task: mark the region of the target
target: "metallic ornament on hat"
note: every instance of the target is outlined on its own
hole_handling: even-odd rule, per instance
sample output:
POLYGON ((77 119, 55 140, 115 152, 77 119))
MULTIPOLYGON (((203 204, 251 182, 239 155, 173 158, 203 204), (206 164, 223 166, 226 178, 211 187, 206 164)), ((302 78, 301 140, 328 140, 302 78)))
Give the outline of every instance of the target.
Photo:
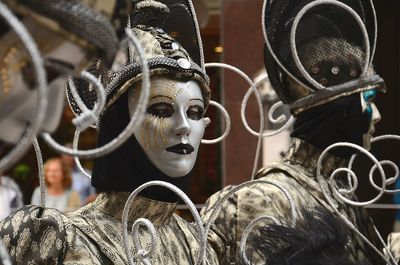
POLYGON ((337 66, 335 66, 331 68, 331 73, 335 75, 338 75, 340 71, 339 67, 337 66))
POLYGON ((358 71, 355 69, 351 69, 350 74, 350 76, 355 78, 356 77, 358 76, 358 71))
POLYGON ((179 50, 179 45, 175 42, 174 41, 171 45, 172 50, 177 51, 175 50, 179 50))
POLYGON ((314 67, 313 65, 311 70, 313 74, 318 74, 320 71, 320 67, 318 65, 314 65, 314 67))
POLYGON ((184 58, 181 58, 177 60, 178 65, 182 68, 185 69, 189 69, 191 65, 189 61, 188 60, 184 58))

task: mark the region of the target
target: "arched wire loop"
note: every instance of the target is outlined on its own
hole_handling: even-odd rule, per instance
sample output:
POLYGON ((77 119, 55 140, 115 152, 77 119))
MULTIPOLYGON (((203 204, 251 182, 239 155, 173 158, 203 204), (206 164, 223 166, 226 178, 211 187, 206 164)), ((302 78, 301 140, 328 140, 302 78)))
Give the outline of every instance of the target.
MULTIPOLYGON (((394 177, 387 178, 386 182, 386 186, 393 184, 397 181, 400 175, 400 171, 398 166, 392 161, 386 160, 380 161, 381 166, 387 166, 393 169, 395 173, 394 177)), ((371 144, 381 141, 386 140, 396 140, 400 141, 400 136, 398 135, 383 135, 374 138, 371 140, 371 144)), ((378 168, 376 164, 374 164, 369 173, 369 179, 371 184, 376 190, 381 191, 382 187, 379 187, 375 182, 373 177, 376 170, 378 168)), ((351 170, 353 166, 355 160, 358 154, 356 154, 351 157, 348 167, 351 170)), ((400 189, 391 190, 389 189, 385 189, 385 193, 393 194, 394 193, 399 193, 400 189)), ((350 184, 351 186, 351 181, 350 184)))
MULTIPOLYGON (((268 120, 273 124, 278 124, 286 121, 286 123, 280 128, 276 130, 272 131, 266 131, 262 133, 262 137, 269 137, 278 134, 287 129, 292 125, 295 119, 292 115, 289 119, 283 114, 276 118, 274 118, 274 114, 276 110, 285 105, 282 103, 284 102, 278 101, 269 109, 268 116, 268 120)), ((253 88, 249 88, 242 101, 241 108, 241 116, 242 122, 246 130, 254 136, 259 137, 261 134, 253 130, 248 124, 245 112, 249 98, 253 92, 253 88)), ((256 88, 257 87, 264 82, 268 80, 268 75, 255 83, 256 88)))
MULTIPOLYGON (((388 249, 385 243, 384 246, 390 257, 387 259, 384 254, 359 231, 352 222, 348 220, 345 216, 338 211, 335 199, 330 196, 330 188, 335 196, 339 199, 350 205, 355 206, 362 207, 375 202, 381 198, 384 193, 386 185, 386 176, 381 164, 372 154, 363 148, 355 144, 344 142, 340 142, 331 145, 323 151, 318 160, 317 169, 317 178, 322 191, 326 200, 340 219, 344 221, 347 226, 358 235, 365 242, 380 256, 389 264, 397 264, 388 249), (374 198, 366 202, 356 202, 344 197, 342 194, 351 192, 357 189, 358 181, 356 181, 357 177, 355 173, 348 168, 338 168, 332 173, 329 179, 329 188, 326 182, 324 176, 321 176, 322 162, 328 152, 335 148, 340 148, 338 147, 344 148, 342 147, 352 148, 369 157, 377 167, 380 173, 382 180, 382 188, 380 193, 374 198), (335 183, 335 176, 342 172, 346 173, 353 178, 354 184, 350 191, 345 192, 337 190, 335 183)), ((380 238, 381 236, 377 231, 377 234, 380 238)))
MULTIPOLYGON (((135 264, 133 258, 132 254, 129 249, 128 226, 128 221, 129 211, 132 203, 137 195, 143 190, 149 187, 154 186, 158 186, 169 189, 179 196, 189 208, 194 218, 198 233, 200 248, 198 259, 196 264, 201 264, 203 260, 206 265, 206 248, 207 240, 204 233, 203 223, 197 210, 193 203, 184 192, 175 186, 167 182, 159 181, 151 181, 142 185, 133 191, 130 195, 125 204, 122 217, 123 231, 123 240, 124 246, 129 262, 131 265, 135 264)), ((151 244, 150 250, 147 254, 146 257, 150 255, 154 251, 156 242, 152 241, 151 244)), ((133 226, 136 227, 141 224, 144 224, 142 219, 138 219, 133 226), (138 220, 142 220, 140 224, 135 224, 138 220)), ((145 224, 147 228, 154 226, 147 220, 145 224)), ((139 239, 135 238, 134 234, 134 242, 139 243, 139 239)), ((149 230, 151 234, 153 227, 149 230)), ((152 240, 156 238, 152 236, 152 240)), ((142 250, 141 253, 145 253, 142 250)), ((136 257, 140 259, 140 256, 136 257)))
MULTIPOLYGON (((246 81, 251 87, 256 97, 257 102, 259 110, 260 118, 260 136, 264 130, 264 118, 263 107, 261 97, 258 90, 254 83, 250 78, 249 76, 239 69, 231 65, 222 63, 205 63, 205 68, 217 67, 225 69, 230 70, 238 74, 246 80, 246 81)), ((263 137, 259 136, 257 145, 252 174, 252 180, 254 179, 257 171, 260 154, 261 150, 262 138, 263 137)))
MULTIPOLYGON (((357 177, 355 173, 351 170, 347 168, 339 168, 334 171, 330 176, 329 181, 330 187, 336 196, 341 200, 345 202, 350 205, 361 207, 374 203, 381 198, 384 193, 384 190, 386 186, 386 176, 382 166, 378 160, 369 152, 363 148, 355 144, 343 142, 339 142, 332 145, 323 151, 318 161, 317 169, 318 179, 323 190, 327 191, 326 187, 322 185, 324 178, 321 174, 322 161, 329 151, 335 148, 344 148, 342 147, 352 148, 367 156, 370 160, 371 159, 378 169, 382 180, 382 189, 378 195, 374 198, 368 201, 364 202, 358 202, 352 201, 342 195, 344 193, 338 191, 335 185, 336 182, 335 179, 337 175, 343 172, 351 175, 354 184, 349 192, 356 190, 357 188, 358 181, 356 181, 357 177)), ((330 196, 324 192, 325 196, 328 197, 330 196)))
POLYGON ((159 237, 156 229, 152 223, 148 220, 143 218, 138 218, 134 223, 131 231, 133 238, 134 246, 138 251, 137 250, 137 255, 138 259, 142 261, 145 265, 151 265, 149 258, 149 255, 154 252, 157 247, 159 239, 159 237), (142 226, 146 227, 151 237, 152 243, 149 250, 144 250, 141 246, 139 238, 139 227, 142 226))
MULTIPOLYGON (((74 159, 75 164, 80 172, 85 176, 91 179, 91 175, 87 173, 87 171, 83 168, 81 163, 79 157, 75 156, 74 159)), ((74 134, 73 145, 72 143, 73 150, 78 150, 78 146, 80 134, 81 133, 80 130, 76 129, 74 134)))
POLYGON ((142 72, 141 79, 142 77, 141 91, 137 107, 132 115, 131 119, 126 128, 118 136, 108 143, 101 147, 89 150, 74 150, 63 146, 54 141, 54 139, 47 133, 42 134, 42 137, 47 144, 57 151, 61 153, 86 159, 98 158, 112 152, 124 143, 128 138, 132 136, 135 129, 140 126, 143 120, 149 97, 150 91, 150 75, 143 48, 138 40, 129 29, 126 29, 126 34, 137 50, 141 62, 142 72))
POLYGON ((272 1, 273 0, 264 0, 261 17, 262 22, 261 20, 263 34, 265 42, 266 45, 271 55, 278 66, 292 79, 301 86, 311 92, 314 92, 314 89, 312 89, 306 84, 299 79, 294 75, 284 66, 275 53, 270 42, 268 38, 267 30, 265 20, 266 22, 266 10, 268 6, 268 3, 272 1))
POLYGON ((32 141, 41 127, 47 110, 48 100, 48 90, 46 73, 44 68, 43 61, 41 57, 36 44, 25 27, 1 1, 0 3, 0 15, 10 26, 18 36, 26 48, 32 60, 33 65, 36 78, 37 91, 37 108, 33 116, 34 117, 31 123, 24 133, 16 146, 5 156, 0 161, 0 172, 4 172, 22 156, 29 147, 32 141))
MULTIPOLYGON (((211 227, 214 222, 217 215, 221 209, 224 202, 231 196, 236 192, 243 188, 251 186, 255 184, 264 184, 271 185, 275 187, 281 191, 287 199, 289 204, 291 220, 290 225, 294 226, 297 219, 297 213, 295 207, 295 203, 293 199, 288 190, 287 190, 277 183, 273 182, 274 181, 256 179, 254 180, 248 181, 236 186, 220 199, 216 204, 210 215, 210 216, 205 225, 204 234, 205 238, 204 241, 207 241, 207 236, 211 227)), ((266 216, 263 218, 272 218, 266 216)))
POLYGON ((0 240, 0 264, 3 265, 12 265, 10 258, 10 257, 7 251, 2 244, 0 240))
POLYGON ((296 43, 296 33, 298 25, 300 21, 307 12, 311 9, 317 6, 324 5, 333 5, 343 9, 350 13, 355 19, 361 30, 364 38, 364 43, 366 51, 364 56, 366 56, 361 76, 365 76, 368 71, 370 63, 370 46, 368 34, 367 30, 362 20, 358 14, 352 8, 345 4, 339 1, 335 0, 321 0, 319 1, 315 1, 308 4, 301 9, 295 18, 291 29, 290 40, 290 45, 293 59, 297 67, 306 80, 316 88, 320 90, 326 89, 325 87, 312 78, 310 74, 306 70, 300 60, 297 52, 296 43))
POLYGON ((372 63, 375 56, 376 50, 377 41, 378 33, 378 27, 376 11, 375 6, 373 0, 369 0, 372 10, 374 22, 374 36, 372 50, 371 54, 371 58, 369 66, 369 68, 372 68, 372 63))
MULTIPOLYGON (((395 176, 390 178, 387 178, 386 181, 386 185, 390 185, 395 183, 398 178, 399 174, 399 169, 397 165, 392 161, 386 160, 382 160, 384 161, 380 161, 380 165, 383 166, 385 165, 390 167, 394 169, 395 171, 395 176)), ((376 190, 380 191, 383 189, 377 185, 374 180, 374 174, 377 168, 377 165, 373 165, 373 166, 370 171, 369 176, 369 180, 372 185, 376 190)), ((391 190, 385 189, 383 191, 386 193, 395 193, 400 192, 400 189, 395 190, 391 190)))
POLYGON ((208 103, 213 106, 214 106, 219 110, 220 110, 223 115, 225 119, 226 126, 225 131, 221 136, 215 139, 211 140, 202 139, 201 143, 204 144, 214 144, 218 143, 222 141, 228 136, 231 129, 231 120, 229 114, 225 108, 222 105, 215 101, 212 100, 208 103))
POLYGON ((32 142, 35 152, 37 160, 39 176, 40 190, 40 207, 44 208, 45 206, 45 193, 46 187, 45 183, 44 170, 44 166, 42 153, 37 138, 34 138, 34 140, 32 142))
POLYGON ((72 78, 68 78, 68 83, 73 97, 78 106, 81 110, 82 114, 77 117, 73 119, 73 124, 81 131, 83 131, 89 127, 94 125, 98 122, 100 114, 103 109, 106 102, 106 95, 104 87, 99 79, 89 72, 83 71, 81 75, 82 78, 91 84, 92 84, 96 91, 98 102, 95 103, 93 110, 89 110, 84 103, 80 97, 77 90, 72 78))
POLYGON ((247 242, 248 236, 249 236, 251 231, 259 224, 266 221, 271 221, 275 223, 276 224, 280 224, 280 223, 275 217, 269 216, 262 216, 253 220, 246 228, 243 233, 240 243, 240 252, 244 262, 248 265, 251 265, 251 263, 248 259, 246 254, 246 250, 245 247, 247 242))

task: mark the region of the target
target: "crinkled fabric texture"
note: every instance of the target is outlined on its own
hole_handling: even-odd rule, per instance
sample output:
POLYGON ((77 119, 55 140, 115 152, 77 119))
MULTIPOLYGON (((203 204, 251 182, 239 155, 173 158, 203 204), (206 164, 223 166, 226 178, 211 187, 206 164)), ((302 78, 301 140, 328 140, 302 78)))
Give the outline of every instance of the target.
MULTIPOLYGON (((0 239, 10 253, 12 260, 15 264, 65 264, 69 265, 76 264, 128 264, 126 253, 122 241, 122 224, 121 219, 123 208, 129 193, 101 193, 95 202, 84 207, 75 212, 65 215, 55 210, 45 209, 41 220, 37 222, 38 207, 30 206, 21 210, 10 216, 0 224, 0 239)), ((166 203, 139 197, 133 201, 129 215, 129 228, 137 218, 148 218, 156 227, 159 237, 159 241, 154 253, 149 256, 150 264, 194 264, 197 260, 199 249, 196 227, 174 214, 176 203, 166 203)), ((139 239, 144 249, 148 250, 150 246, 150 235, 142 228, 139 232, 139 239)), ((218 264, 215 252, 209 247, 207 251, 207 257, 209 264, 218 264)), ((130 247, 133 254, 138 253, 132 242, 130 247)))
MULTIPOLYGON (((400 260, 400 233, 396 232, 395 233, 391 233, 388 237, 388 248, 391 253, 397 262, 399 262, 400 260)), ((386 256, 388 256, 388 253, 386 253, 386 256)))
MULTIPOLYGON (((220 264, 240 264, 240 241, 243 233, 248 224, 257 217, 266 215, 286 220, 287 225, 291 223, 289 202, 282 192, 274 186, 265 184, 255 184, 250 187, 244 188, 238 191, 225 201, 212 227, 213 233, 209 237, 220 259, 220 264)), ((291 147, 282 162, 272 163, 257 173, 259 179, 271 181, 285 188, 292 195, 296 209, 305 204, 310 210, 318 206, 322 206, 332 212, 334 211, 328 204, 323 195, 316 178, 316 165, 321 152, 315 148, 295 138, 291 147)), ((340 202, 335 201, 337 209, 344 215, 365 235, 377 246, 382 250, 373 228, 372 223, 364 209, 352 207, 340 202)), ((347 246, 349 250, 351 260, 358 261, 368 259, 373 265, 385 264, 382 260, 374 254, 373 250, 362 241, 355 233, 351 232, 347 246)), ((201 213, 203 221, 207 221, 217 202, 235 186, 229 186, 213 195, 207 202, 201 213)), ((337 168, 344 166, 346 161, 337 157, 328 155, 323 165, 322 174, 327 177, 337 168)), ((247 249, 246 253, 250 261, 260 265, 260 257, 251 249, 247 249)), ((338 187, 343 187, 343 183, 336 183, 338 187)))

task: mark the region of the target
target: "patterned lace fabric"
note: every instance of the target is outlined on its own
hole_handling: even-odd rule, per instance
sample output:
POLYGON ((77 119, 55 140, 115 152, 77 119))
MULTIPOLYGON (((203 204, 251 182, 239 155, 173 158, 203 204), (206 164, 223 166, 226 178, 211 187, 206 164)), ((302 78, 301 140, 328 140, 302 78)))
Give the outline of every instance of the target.
MULTIPOLYGON (((35 206, 29 206, 13 214, 0 223, 0 239, 10 253, 12 260, 15 264, 111 264, 129 264, 127 258, 125 249, 122 242, 122 224, 121 219, 123 208, 129 193, 101 193, 94 202, 76 211, 66 215, 53 209, 41 209, 35 206), (40 216, 40 210, 44 211, 40 216)), ((148 257, 151 264, 195 264, 198 258, 199 246, 199 238, 195 226, 174 214, 176 204, 151 200, 141 197, 137 197, 131 206, 129 216, 130 225, 139 218, 148 218, 156 227, 159 238, 154 252, 148 257)), ((143 249, 150 250, 151 238, 146 229, 142 228, 139 231, 139 240, 143 249)), ((215 252, 209 246, 207 253, 208 264, 218 264, 215 252)), ((131 243, 130 250, 135 256, 138 251, 131 243)), ((135 258, 136 264, 139 259, 135 258)))
MULTIPOLYGON (((279 189, 269 184, 255 184, 238 191, 225 201, 212 227, 214 234, 210 234, 209 238, 220 259, 220 264, 240 264, 241 259, 240 252, 240 240, 245 229, 251 221, 261 216, 271 216, 279 219, 284 223, 290 223, 291 219, 289 201, 279 189)), ((333 212, 332 208, 327 202, 316 178, 317 161, 321 155, 321 151, 298 139, 293 139, 291 147, 281 162, 271 163, 258 172, 257 177, 261 180, 271 181, 278 184, 289 192, 293 199, 296 208, 306 205, 308 210, 319 205, 333 212)), ((379 248, 380 244, 377 238, 370 220, 366 212, 363 208, 352 207, 340 201, 334 200, 335 207, 345 216, 365 235, 379 248)), ((358 261, 368 258, 372 264, 385 264, 374 253, 372 249, 363 242, 360 237, 352 232, 348 244, 351 258, 358 261)), ((346 165, 346 161, 328 154, 323 161, 321 172, 326 181, 335 169, 346 165)), ((235 186, 228 186, 211 196, 202 210, 201 214, 204 221, 208 220, 217 202, 235 186)), ((253 249, 247 248, 246 253, 254 264, 259 264, 260 258, 253 249)), ((335 182, 338 187, 346 186, 345 182, 335 182)), ((327 181, 321 184, 327 185, 327 181)))
MULTIPOLYGON (((172 203, 157 201, 138 196, 132 203, 129 213, 128 218, 129 222, 133 222, 140 218, 145 218, 151 221, 155 225, 160 226, 160 225, 168 223, 173 215, 177 205, 177 203, 172 203)), ((94 203, 94 207, 105 214, 115 218, 120 221, 122 220, 122 215, 126 200, 129 198, 130 193, 100 193, 95 202, 94 203)))
MULTIPOLYGON (((128 264, 126 253, 122 241, 122 226, 121 219, 124 206, 129 194, 127 193, 101 193, 95 202, 69 215, 68 215, 71 225, 67 231, 67 242, 68 247, 65 259, 63 264, 128 264)), ((154 253, 150 254, 149 261, 153 264, 194 264, 197 259, 199 248, 197 232, 193 224, 191 224, 174 214, 176 204, 156 201, 137 196, 130 208, 129 219, 131 223, 140 218, 147 218, 155 225, 159 236, 159 240, 154 253)), ((139 237, 141 245, 145 250, 149 250, 151 242, 151 236, 143 229, 139 229, 139 237)), ((216 256, 212 249, 209 249, 207 253, 210 264, 216 264, 216 256)), ((131 244, 130 248, 135 257, 137 249, 131 244)))

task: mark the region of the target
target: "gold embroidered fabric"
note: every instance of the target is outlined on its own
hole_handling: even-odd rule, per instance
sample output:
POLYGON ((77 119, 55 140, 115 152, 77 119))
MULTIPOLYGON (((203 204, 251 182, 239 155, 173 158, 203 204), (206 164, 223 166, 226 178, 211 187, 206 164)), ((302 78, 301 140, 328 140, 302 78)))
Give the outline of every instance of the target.
MULTIPOLYGON (((220 264, 240 264, 240 240, 245 229, 250 222, 260 216, 272 216, 278 219, 283 219, 286 223, 290 223, 290 216, 289 202, 281 191, 273 186, 265 184, 256 184, 240 190, 230 197, 224 204, 212 228, 215 234, 209 234, 209 239, 212 243, 220 259, 220 264)), ((281 162, 272 163, 258 172, 258 178, 275 182, 287 190, 293 198, 296 208, 306 205, 308 210, 317 206, 321 206, 333 211, 326 201, 316 180, 316 167, 321 151, 298 139, 294 139, 291 147, 281 162)), ((372 224, 364 209, 349 206, 337 201, 337 206, 340 212, 346 216, 365 235, 377 246, 381 246, 373 229, 372 224)), ((359 261, 365 258, 369 259, 372 264, 384 264, 374 253, 356 234, 352 232, 348 245, 352 259, 359 261)), ((212 210, 218 201, 234 187, 229 185, 221 191, 213 195, 207 202, 201 213, 203 220, 208 220, 212 210)), ((324 159, 322 171, 327 180, 333 170, 346 164, 345 160, 329 155, 324 159)), ((259 257, 249 248, 246 254, 255 264, 259 264, 259 257)), ((344 183, 337 182, 338 187, 344 187, 344 183)))
MULTIPOLYGON (((0 225, 0 239, 10 253, 12 259, 15 264, 103 264, 128 264, 126 253, 122 241, 122 224, 121 219, 123 208, 129 193, 101 193, 94 202, 76 211, 65 215, 55 210, 45 209, 41 218, 37 218, 41 209, 35 206, 30 206, 21 210, 6 218, 0 225)), ((154 253, 149 257, 151 264, 195 264, 199 250, 198 237, 195 225, 188 222, 174 214, 176 204, 155 201, 141 197, 137 197, 131 207, 129 218, 131 224, 138 218, 147 218, 155 224, 159 237, 159 241, 154 253)), ((145 229, 139 229, 139 237, 142 247, 147 250, 150 248, 150 236, 145 229)), ((219 264, 215 253, 210 246, 207 250, 207 256, 209 264, 219 264)), ((133 242, 130 247, 133 254, 137 251, 133 246, 133 242)))

